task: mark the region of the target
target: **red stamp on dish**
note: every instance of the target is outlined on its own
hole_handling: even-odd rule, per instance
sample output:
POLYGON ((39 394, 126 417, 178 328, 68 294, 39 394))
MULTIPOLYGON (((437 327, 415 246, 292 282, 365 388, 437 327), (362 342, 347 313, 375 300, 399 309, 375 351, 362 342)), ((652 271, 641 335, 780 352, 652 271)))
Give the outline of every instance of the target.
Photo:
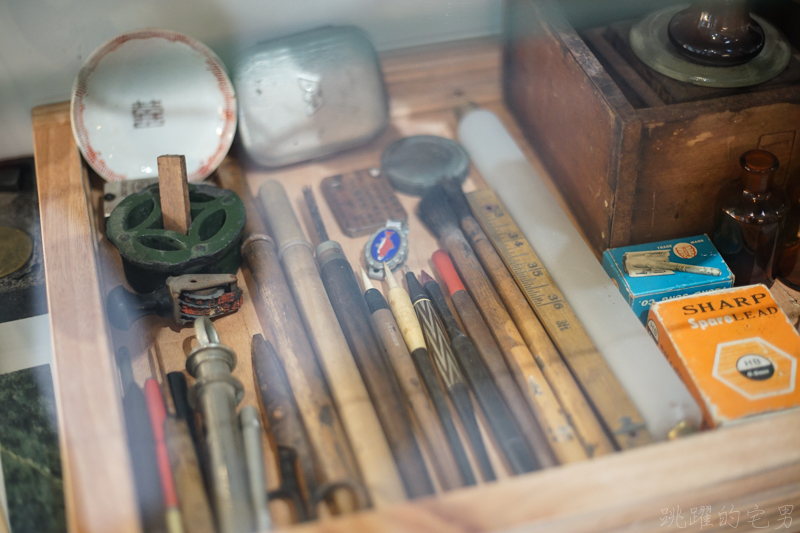
POLYGON ((691 244, 682 242, 683 243, 678 243, 673 246, 673 251, 678 257, 686 259, 691 259, 697 255, 697 251, 696 247, 691 244))

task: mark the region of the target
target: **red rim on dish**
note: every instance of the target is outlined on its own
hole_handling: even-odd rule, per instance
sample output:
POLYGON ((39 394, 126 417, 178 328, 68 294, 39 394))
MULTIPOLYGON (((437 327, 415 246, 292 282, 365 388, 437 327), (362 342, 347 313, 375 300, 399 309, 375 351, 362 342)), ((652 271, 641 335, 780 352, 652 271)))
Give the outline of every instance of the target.
MULTIPOLYGON (((220 59, 208 47, 196 40, 184 35, 167 30, 148 29, 129 32, 118 36, 102 45, 92 53, 82 67, 75 81, 71 102, 71 122, 74 137, 81 152, 88 163, 100 176, 108 181, 121 181, 143 177, 156 177, 157 172, 149 176, 143 175, 131 176, 110 164, 98 148, 92 144, 85 119, 86 105, 90 80, 104 59, 110 54, 118 50, 127 43, 137 40, 162 39, 174 43, 182 43, 204 58, 206 70, 211 73, 216 81, 216 87, 221 96, 222 108, 218 114, 223 117, 222 126, 215 133, 220 138, 214 150, 200 158, 199 164, 190 164, 187 156, 188 181, 193 182, 201 181, 210 175, 220 164, 230 148, 237 125, 237 106, 234 88, 220 59)), ((156 157, 164 154, 153 155, 151 164, 155 167, 156 157)))

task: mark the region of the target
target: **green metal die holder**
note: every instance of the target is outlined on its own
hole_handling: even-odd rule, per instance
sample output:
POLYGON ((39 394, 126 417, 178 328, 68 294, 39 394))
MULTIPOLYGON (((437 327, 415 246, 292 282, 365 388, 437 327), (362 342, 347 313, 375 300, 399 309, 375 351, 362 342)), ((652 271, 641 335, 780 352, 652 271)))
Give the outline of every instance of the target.
POLYGON ((240 244, 246 220, 246 210, 240 198, 232 191, 205 184, 189 185, 189 196, 192 222, 187 235, 163 229, 163 223, 158 184, 155 184, 124 199, 112 212, 106 226, 107 236, 120 252, 126 277, 132 288, 141 293, 150 292, 163 285, 168 277, 196 273, 221 273, 236 274, 240 263, 240 244))

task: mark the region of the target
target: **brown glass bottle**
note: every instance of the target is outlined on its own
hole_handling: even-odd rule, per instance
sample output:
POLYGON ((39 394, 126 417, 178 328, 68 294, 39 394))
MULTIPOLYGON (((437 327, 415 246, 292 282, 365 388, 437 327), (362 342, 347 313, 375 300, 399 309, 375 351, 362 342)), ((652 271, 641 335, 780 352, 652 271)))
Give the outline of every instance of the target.
POLYGON ((717 213, 717 221, 713 239, 714 244, 735 276, 735 285, 739 286, 760 283, 773 283, 772 269, 780 231, 788 209, 788 197, 782 189, 772 186, 772 179, 779 165, 778 159, 771 153, 761 150, 751 150, 741 155, 740 162, 743 169, 741 179, 730 184, 724 190, 717 213))
POLYGON ((669 39, 681 54, 688 59, 699 64, 722 67, 743 64, 755 58, 763 48, 765 40, 763 29, 749 14, 744 0, 697 0, 691 6, 675 15, 668 25, 669 39))
POLYGON ((776 257, 775 274, 781 281, 795 290, 800 291, 800 180, 797 180, 789 191, 790 205, 789 211, 781 234, 779 247, 776 257))

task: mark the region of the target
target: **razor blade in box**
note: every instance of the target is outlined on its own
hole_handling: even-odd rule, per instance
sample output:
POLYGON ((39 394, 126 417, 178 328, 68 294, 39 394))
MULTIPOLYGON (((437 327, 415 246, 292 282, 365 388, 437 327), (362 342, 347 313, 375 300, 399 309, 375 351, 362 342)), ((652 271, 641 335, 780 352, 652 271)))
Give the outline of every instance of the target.
POLYGON ((731 287, 734 280, 733 275, 707 236, 706 235, 611 249, 605 252, 603 258, 603 267, 644 325, 650 306, 655 303, 702 292, 731 287))

